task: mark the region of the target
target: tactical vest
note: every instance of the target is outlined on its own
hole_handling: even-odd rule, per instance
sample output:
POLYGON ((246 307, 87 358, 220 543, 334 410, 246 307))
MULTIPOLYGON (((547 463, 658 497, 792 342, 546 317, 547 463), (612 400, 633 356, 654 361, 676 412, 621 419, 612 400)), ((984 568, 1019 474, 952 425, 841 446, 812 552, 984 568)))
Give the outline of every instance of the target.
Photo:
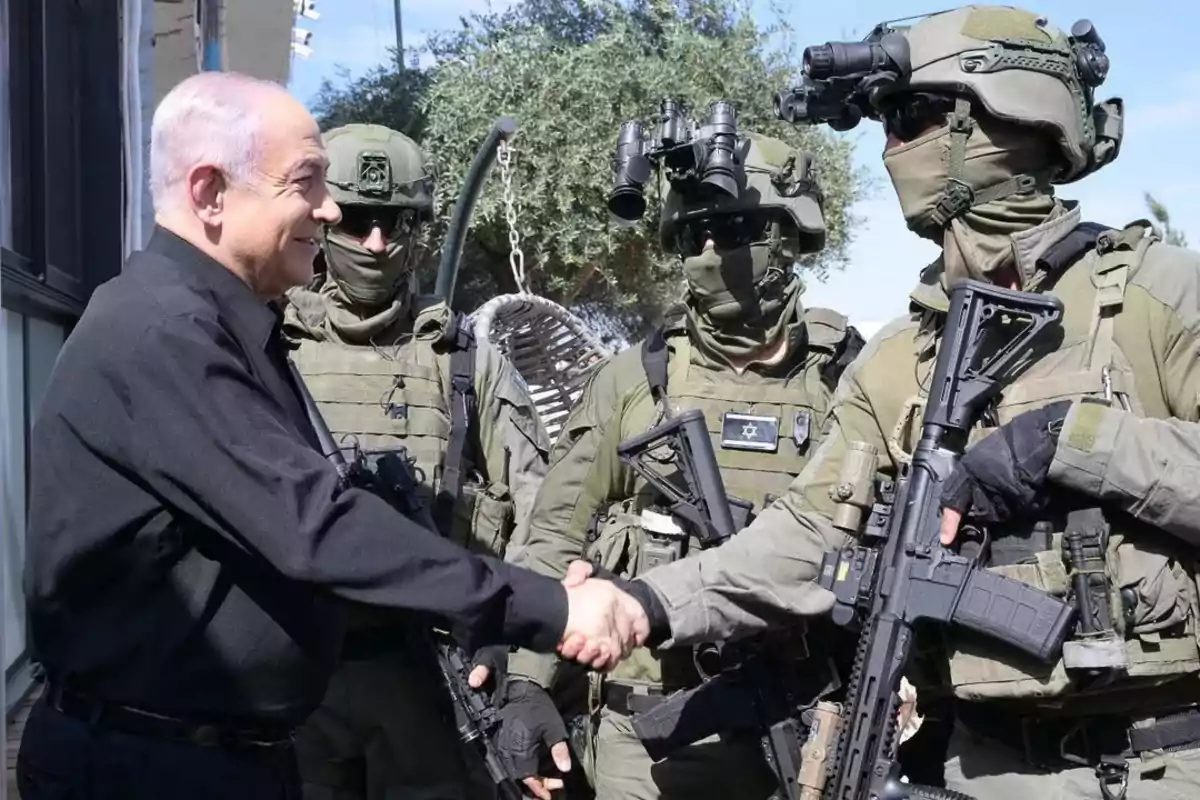
POLYGON ((421 501, 432 513, 441 533, 479 553, 501 556, 513 529, 514 504, 507 485, 485 480, 476 465, 479 456, 477 400, 475 390, 476 346, 469 327, 456 318, 448 325, 435 325, 437 306, 417 316, 414 335, 388 346, 354 346, 302 337, 292 356, 335 439, 346 449, 356 445, 369 463, 382 454, 400 453, 410 465, 421 488, 421 501))
MULTIPOLYGON (((1126 516, 1106 514, 1110 529, 1104 568, 1112 588, 1109 604, 1118 640, 1113 647, 1124 645, 1126 669, 1103 680, 1082 677, 1085 671, 1067 666, 1066 655, 1050 666, 1034 663, 1001 647, 947 630, 949 681, 959 699, 969 700, 1085 697, 1089 703, 1126 704, 1122 690, 1148 687, 1200 672, 1196 557, 1191 548, 1126 516)), ((971 443, 1020 414, 1063 399, 1110 402, 1145 417, 1130 362, 1113 338, 1115 319, 1122 309, 1126 285, 1157 236, 1137 222, 1123 230, 1106 230, 1085 223, 1061 245, 1077 248, 1049 293, 1064 299, 1063 340, 1055 351, 1036 359, 1001 394, 986 425, 972 432, 971 443)), ((1021 531, 992 531, 992 570, 1061 597, 1069 596, 1071 579, 1061 544, 1067 521, 1059 516, 1021 531)), ((888 446, 893 455, 905 461, 918 438, 924 397, 909 402, 888 446)))
MULTIPOLYGON (((642 361, 650 394, 642 410, 667 402, 677 411, 695 408, 704 412, 727 494, 752 504, 755 515, 785 492, 815 450, 839 376, 863 346, 863 339, 841 314, 816 307, 805 312, 806 352, 802 361, 792 356, 793 368, 786 376, 752 383, 738 383, 729 368, 712 368, 693 363, 692 343, 682 328, 655 331, 642 345, 642 361), (668 343, 674 351, 668 363, 668 343)), ((638 480, 636 495, 601 510, 593 521, 587 557, 624 576, 633 577, 672 560, 699 552, 698 542, 688 539, 672 518, 649 507, 648 489, 638 480)), ((693 679, 690 665, 672 657, 659 660, 657 654, 642 648, 610 674, 613 679, 684 685, 693 679)), ((690 652, 678 654, 690 663, 690 652)))

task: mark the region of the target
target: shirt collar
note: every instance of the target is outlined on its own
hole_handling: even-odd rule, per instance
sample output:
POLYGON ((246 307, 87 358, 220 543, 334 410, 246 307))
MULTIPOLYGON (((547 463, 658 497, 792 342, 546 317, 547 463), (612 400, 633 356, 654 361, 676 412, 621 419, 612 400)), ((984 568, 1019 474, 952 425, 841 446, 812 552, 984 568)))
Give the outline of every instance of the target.
POLYGON ((282 322, 282 309, 277 302, 263 302, 243 280, 217 261, 171 231, 156 225, 145 250, 164 257, 180 267, 194 282, 197 287, 207 292, 223 314, 247 342, 265 349, 270 341, 277 338, 282 322))
MULTIPOLYGON (((1034 291, 1045 270, 1050 267, 1059 268, 1062 264, 1049 264, 1043 258, 1051 248, 1069 236, 1080 224, 1081 211, 1076 201, 1063 201, 1060 212, 1052 215, 1040 225, 1010 236, 1014 244, 1015 266, 1020 272, 1026 291, 1034 291)), ((922 271, 918 285, 910 295, 910 308, 947 312, 949 307, 949 295, 944 286, 943 274, 945 270, 943 258, 940 254, 936 260, 922 271)))

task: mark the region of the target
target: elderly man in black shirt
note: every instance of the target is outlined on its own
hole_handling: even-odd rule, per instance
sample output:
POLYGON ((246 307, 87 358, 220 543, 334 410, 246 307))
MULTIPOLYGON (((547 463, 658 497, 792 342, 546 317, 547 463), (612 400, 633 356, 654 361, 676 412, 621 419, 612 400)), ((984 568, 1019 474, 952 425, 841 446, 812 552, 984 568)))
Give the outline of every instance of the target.
POLYGON ((60 354, 32 440, 32 489, 26 582, 33 648, 48 677, 47 690, 28 721, 18 761, 18 780, 23 799, 298 798, 290 733, 320 702, 340 649, 344 600, 433 615, 466 632, 475 646, 501 642, 563 654, 602 669, 611 666, 649 631, 639 604, 607 582, 580 579, 558 582, 467 552, 395 513, 383 500, 356 489, 339 491, 339 478, 320 451, 289 370, 274 299, 310 278, 319 229, 341 217, 324 184, 326 160, 316 122, 280 87, 235 74, 208 72, 180 83, 160 104, 152 124, 151 167, 157 226, 146 250, 132 255, 122 274, 100 288, 60 354))

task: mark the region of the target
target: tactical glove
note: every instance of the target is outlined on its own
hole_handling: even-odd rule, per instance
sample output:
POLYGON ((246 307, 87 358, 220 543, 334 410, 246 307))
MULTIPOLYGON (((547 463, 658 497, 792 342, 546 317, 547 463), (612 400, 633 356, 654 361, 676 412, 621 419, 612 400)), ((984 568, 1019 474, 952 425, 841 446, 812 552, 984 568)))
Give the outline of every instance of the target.
POLYGON ((487 681, 481 688, 490 692, 494 703, 498 705, 505 693, 507 678, 507 666, 510 649, 505 645, 494 645, 481 648, 475 652, 472 658, 472 667, 485 667, 487 671, 487 681))
POLYGON ((1063 400, 1020 415, 992 432, 967 451, 945 483, 940 505, 984 522, 998 523, 1040 512, 1050 497, 1042 490, 1057 448, 1059 433, 1073 401, 1063 400))
MULTIPOLYGON (((512 774, 520 779, 541 774, 539 767, 543 754, 549 754, 554 745, 567 742, 566 725, 546 690, 532 681, 515 678, 507 683, 505 701, 499 708, 500 725, 494 742, 512 774)), ((567 763, 558 765, 560 769, 571 766, 567 763)))

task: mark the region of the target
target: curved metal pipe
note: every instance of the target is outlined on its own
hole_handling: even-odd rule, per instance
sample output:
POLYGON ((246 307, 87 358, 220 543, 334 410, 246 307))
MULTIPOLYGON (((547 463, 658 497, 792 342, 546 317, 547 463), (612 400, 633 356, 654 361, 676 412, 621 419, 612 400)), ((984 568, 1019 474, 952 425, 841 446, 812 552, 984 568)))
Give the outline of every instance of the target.
POLYGON ((516 130, 516 121, 510 116, 501 116, 496 120, 477 153, 470 167, 450 218, 439 264, 435 293, 449 305, 452 300, 463 247, 473 210, 484 182, 495 160, 500 141, 509 139, 516 130))

